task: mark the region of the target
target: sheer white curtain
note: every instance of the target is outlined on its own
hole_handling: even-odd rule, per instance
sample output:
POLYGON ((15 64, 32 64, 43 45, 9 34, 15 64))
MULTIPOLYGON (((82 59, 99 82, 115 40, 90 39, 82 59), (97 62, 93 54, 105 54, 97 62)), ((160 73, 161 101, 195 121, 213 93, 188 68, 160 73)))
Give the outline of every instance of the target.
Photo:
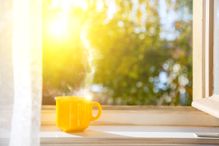
POLYGON ((42 75, 41 30, 41 0, 2 0, 0 6, 0 145, 21 146, 33 146, 40 145, 39 133, 40 127, 41 92, 42 86, 42 75))

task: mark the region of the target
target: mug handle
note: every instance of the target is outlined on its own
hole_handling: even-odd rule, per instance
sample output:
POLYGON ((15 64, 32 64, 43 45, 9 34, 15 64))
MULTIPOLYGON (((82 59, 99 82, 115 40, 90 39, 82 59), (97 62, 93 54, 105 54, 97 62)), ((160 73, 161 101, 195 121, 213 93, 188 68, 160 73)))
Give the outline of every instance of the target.
MULTIPOLYGON (((96 116, 93 116, 93 114, 91 114, 91 121, 97 120, 100 116, 102 112, 102 108, 100 104, 97 102, 92 102, 91 104, 91 108, 96 107, 98 108, 98 112, 96 116)), ((92 113, 92 112, 91 111, 91 113, 92 113)))

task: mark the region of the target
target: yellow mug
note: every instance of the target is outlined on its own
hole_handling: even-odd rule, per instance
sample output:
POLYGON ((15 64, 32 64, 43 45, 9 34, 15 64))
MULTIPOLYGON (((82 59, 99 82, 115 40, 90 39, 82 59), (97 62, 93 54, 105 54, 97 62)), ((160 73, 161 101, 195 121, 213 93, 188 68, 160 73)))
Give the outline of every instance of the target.
POLYGON ((58 96, 60 97, 56 97, 56 123, 57 127, 66 132, 81 131, 85 130, 88 126, 90 122, 90 121, 97 120, 100 116, 102 112, 102 110, 101 106, 98 102, 90 101, 82 97, 74 96, 58 96), (95 117, 92 112, 94 107, 97 107, 98 111, 97 115, 95 117))

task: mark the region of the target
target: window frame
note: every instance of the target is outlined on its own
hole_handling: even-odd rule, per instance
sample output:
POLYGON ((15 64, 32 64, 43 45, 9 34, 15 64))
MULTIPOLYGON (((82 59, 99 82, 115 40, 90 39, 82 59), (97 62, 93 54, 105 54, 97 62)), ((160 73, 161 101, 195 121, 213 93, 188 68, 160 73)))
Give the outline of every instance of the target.
MULTIPOLYGON (((193 97, 192 106, 198 109, 208 113, 218 118, 219 118, 219 95, 215 94, 214 95, 213 88, 214 80, 213 76, 215 75, 213 73, 214 69, 213 60, 214 32, 214 1, 216 0, 194 0, 193 3, 193 97)), ((114 106, 111 106, 111 109, 114 109, 114 106)))
MULTIPOLYGON (((215 117, 219 118, 219 99, 219 95, 215 95, 213 92, 213 45, 214 35, 213 30, 214 20, 212 16, 214 15, 214 0, 194 0, 193 3, 193 99, 192 106, 204 112, 198 111, 191 107, 166 107, 144 106, 103 106, 104 111, 103 114, 98 121, 95 121, 92 126, 110 125, 117 126, 123 125, 134 126, 173 126, 196 127, 218 127, 218 121, 215 117), (214 116, 207 115, 203 112, 209 113, 214 116), (135 120, 140 119, 142 120, 135 120)), ((41 114, 42 122, 42 126, 46 127, 49 125, 55 125, 55 106, 44 106, 41 114)))
POLYGON ((218 118, 219 118, 219 95, 214 93, 214 6, 215 0, 203 0, 199 1, 193 1, 193 99, 192 106, 200 110, 208 113, 218 118))

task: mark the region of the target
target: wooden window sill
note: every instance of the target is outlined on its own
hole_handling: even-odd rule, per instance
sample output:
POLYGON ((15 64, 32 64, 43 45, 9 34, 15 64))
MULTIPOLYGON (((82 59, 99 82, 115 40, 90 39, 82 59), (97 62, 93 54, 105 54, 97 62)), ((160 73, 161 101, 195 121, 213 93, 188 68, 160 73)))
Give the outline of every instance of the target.
POLYGON ((144 145, 146 144, 151 145, 155 144, 158 145, 169 144, 190 145, 194 145, 205 144, 203 145, 219 144, 219 139, 210 137, 197 137, 196 133, 217 133, 219 130, 219 119, 197 110, 191 107, 165 107, 143 106, 103 106, 103 114, 99 120, 91 123, 89 128, 83 132, 75 133, 65 133, 56 128, 55 123, 55 106, 43 106, 42 111, 42 115, 41 119, 42 123, 41 130, 41 145, 45 146, 53 145, 63 145, 67 146, 74 145, 123 145, 127 144, 132 145, 144 145))

